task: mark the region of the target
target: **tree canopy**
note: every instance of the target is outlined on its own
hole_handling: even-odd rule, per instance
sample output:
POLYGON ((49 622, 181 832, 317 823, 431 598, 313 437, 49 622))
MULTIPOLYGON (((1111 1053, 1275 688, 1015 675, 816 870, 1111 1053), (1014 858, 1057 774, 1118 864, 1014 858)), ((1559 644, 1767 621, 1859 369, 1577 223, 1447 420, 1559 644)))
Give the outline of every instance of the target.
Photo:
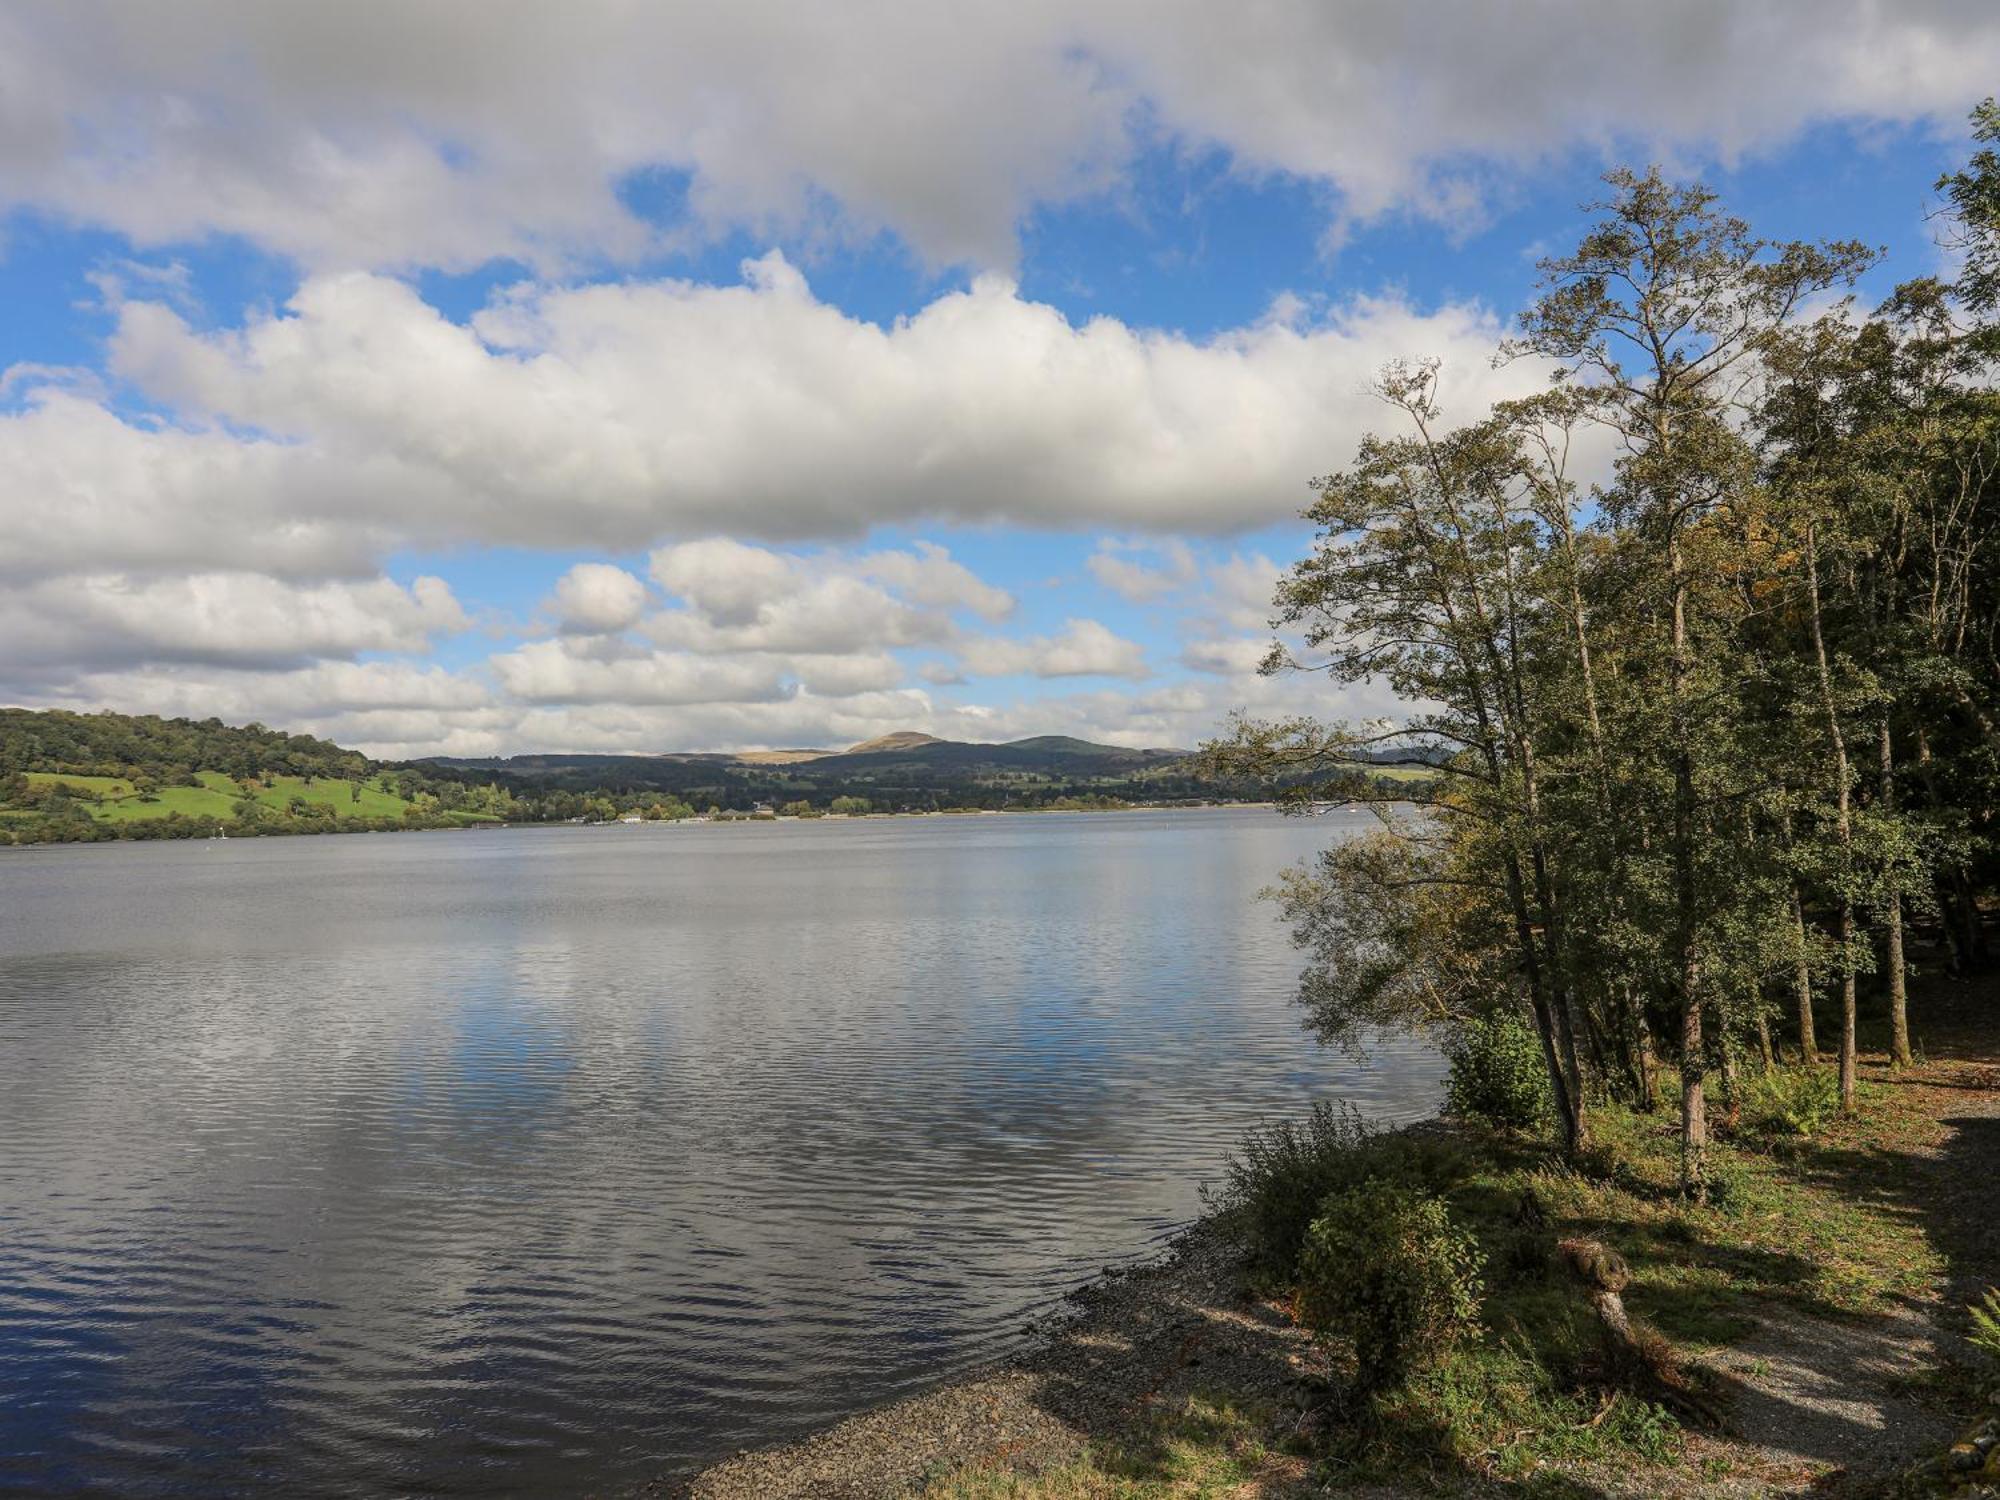
MULTIPOLYGON (((1999 401, 1992 378, 2000 308, 2000 158, 1989 145, 1939 185, 1964 268, 1957 283, 1915 279, 1870 311, 1851 297, 1876 255, 1855 241, 1766 241, 1699 187, 1652 172, 1614 171, 1575 249, 1549 258, 1503 358, 1534 358, 1553 372, 1545 393, 1484 412, 1452 412, 1449 371, 1427 361, 1392 365, 1378 381, 1385 423, 1343 470, 1315 482, 1315 544, 1280 583, 1273 620, 1301 644, 1274 652, 1265 669, 1388 684, 1412 709, 1393 721, 1242 723, 1207 752, 1219 773, 1286 780, 1293 805, 1367 804, 1377 827, 1286 876, 1278 895, 1310 960, 1301 994, 1322 1036, 1351 1042, 1379 1023, 1459 1028, 1509 1009, 1533 1019, 1567 1145, 1587 1140, 1589 1100, 1609 1092, 1652 1106, 1661 1059, 1678 1072, 1684 1185, 1702 1193, 1710 1085, 1732 1094, 1739 1053, 1789 1043, 1817 1060, 1816 998, 1838 1016, 1840 1083, 1850 1105, 1861 992, 1887 1012, 1895 1061, 1911 1056, 1906 976, 1912 926, 1961 970, 1988 961, 1981 905, 1995 885, 1994 806, 2000 767, 1999 401), (1443 774, 1400 788, 1362 774, 1389 755, 1443 774)), ((1973 121, 1980 142, 2000 135, 1991 103, 1973 121)))

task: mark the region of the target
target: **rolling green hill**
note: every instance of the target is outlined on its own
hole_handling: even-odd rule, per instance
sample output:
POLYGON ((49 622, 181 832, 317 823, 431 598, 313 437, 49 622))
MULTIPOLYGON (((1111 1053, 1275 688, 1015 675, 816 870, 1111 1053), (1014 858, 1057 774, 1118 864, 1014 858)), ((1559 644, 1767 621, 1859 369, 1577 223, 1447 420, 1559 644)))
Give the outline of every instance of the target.
POLYGON ((1186 750, 1120 748, 1066 736, 1040 736, 999 744, 950 741, 905 730, 845 750, 637 755, 557 754, 379 763, 336 744, 266 728, 145 716, 0 709, 0 843, 327 832, 531 822, 677 819, 700 813, 908 812, 1093 808, 1251 800, 1270 795, 1267 787, 1219 782, 1186 750))
POLYGON ((500 812, 459 787, 447 798, 420 784, 403 784, 392 770, 329 742, 264 728, 155 717, 0 709, 0 842, 78 842, 105 839, 332 832, 384 828, 451 826, 498 819, 500 812))

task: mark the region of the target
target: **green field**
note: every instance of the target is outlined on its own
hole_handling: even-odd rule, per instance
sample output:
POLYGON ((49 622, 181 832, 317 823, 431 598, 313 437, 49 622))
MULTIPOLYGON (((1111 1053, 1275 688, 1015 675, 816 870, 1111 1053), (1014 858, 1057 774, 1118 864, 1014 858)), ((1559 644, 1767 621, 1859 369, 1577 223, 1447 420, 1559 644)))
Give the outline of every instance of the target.
MULTIPOLYGON (((165 817, 172 813, 229 820, 244 792, 230 777, 217 772, 197 772, 198 786, 164 786, 142 796, 129 782, 118 778, 32 772, 26 774, 31 785, 44 786, 60 782, 96 794, 104 800, 88 805, 92 816, 100 821, 119 822, 165 817)), ((310 785, 300 777, 274 776, 260 782, 254 800, 277 814, 284 815, 294 797, 331 808, 337 821, 358 818, 399 818, 411 804, 372 779, 359 783, 340 778, 314 778, 310 785)))

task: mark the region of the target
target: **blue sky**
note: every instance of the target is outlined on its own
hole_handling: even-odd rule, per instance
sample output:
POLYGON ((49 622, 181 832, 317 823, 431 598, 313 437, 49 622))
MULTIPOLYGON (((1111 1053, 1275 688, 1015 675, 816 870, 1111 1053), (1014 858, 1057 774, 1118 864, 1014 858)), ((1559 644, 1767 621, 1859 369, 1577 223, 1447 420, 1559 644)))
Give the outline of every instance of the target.
POLYGON ((1976 3, 1540 7, 1272 4, 1257 27, 1221 27, 1208 7, 1027 6, 946 17, 866 4, 805 20, 787 7, 497 7, 477 19, 458 6, 186 7, 168 24, 144 5, 92 2, 0 19, 0 54, 15 59, 10 154, 0 154, 0 638, 0 698, 25 704, 256 718, 390 754, 833 745, 904 727, 984 740, 1055 731, 1138 744, 1191 744, 1237 709, 1346 715, 1394 708, 1378 690, 1256 676, 1272 579, 1308 540, 1295 512, 1379 416, 1363 388, 1385 359, 1442 356, 1450 411, 1467 418, 1540 377, 1489 359, 1544 255, 1575 241, 1606 166, 1651 161, 1707 182, 1765 235, 1860 238, 1889 252, 1861 299, 1938 268, 1931 184, 1964 153, 1964 114, 2000 72, 2000 13, 1976 3))

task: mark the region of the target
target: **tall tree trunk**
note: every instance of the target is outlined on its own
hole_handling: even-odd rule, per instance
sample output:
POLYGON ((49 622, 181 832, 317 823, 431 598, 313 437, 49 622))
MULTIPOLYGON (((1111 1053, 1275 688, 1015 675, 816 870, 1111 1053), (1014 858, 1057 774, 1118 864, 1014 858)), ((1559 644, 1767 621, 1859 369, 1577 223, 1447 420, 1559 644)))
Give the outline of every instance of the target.
POLYGON ((1680 1034, 1682 1084, 1681 1135, 1681 1159, 1683 1190, 1691 1196, 1703 1199, 1706 1195, 1706 1151, 1707 1141, 1704 1043, 1701 1007, 1697 999, 1683 1003, 1680 1034))
MULTIPOLYGON (((1949 971, 1956 977, 1966 977, 1983 966, 1985 954, 1977 907, 1963 865, 1934 868, 1933 877, 1942 932, 1947 949, 1949 971)), ((1918 772, 1924 783, 1927 800, 1932 807, 1942 806, 1928 734, 1920 722, 1916 730, 1918 772)))
POLYGON ((1768 1018, 1761 1002, 1761 996, 1754 996, 1757 1002, 1755 1012, 1755 1028, 1762 1072, 1770 1072, 1776 1064, 1768 1018))
POLYGON ((1687 627, 1687 583, 1677 536, 1670 536, 1668 544, 1672 586, 1671 687, 1672 691, 1674 792, 1672 844, 1675 890, 1676 985, 1681 1014, 1681 1175, 1683 1192, 1697 1200, 1706 1198, 1707 1125, 1705 1091, 1706 1060, 1703 1042, 1702 980, 1695 859, 1696 817, 1691 726, 1688 710, 1689 645, 1687 627))
POLYGON ((1987 966, 1988 957, 1982 921, 1973 884, 1963 864, 1953 873, 1967 972, 1980 972, 1987 966))
POLYGON ((1722 1099, 1726 1120, 1734 1124, 1740 1111, 1739 1078, 1735 1045, 1725 1018, 1718 1014, 1718 1028, 1717 1047, 1722 1099))
MULTIPOLYGON (((1884 911, 1885 941, 1885 975, 1891 1032, 1890 1060, 1893 1067, 1909 1066, 1912 1060, 1909 1036, 1901 894, 1891 880, 1884 911)), ((1884 813, 1892 816, 1896 806, 1892 731, 1886 711, 1879 722, 1879 797, 1884 813)))
POLYGON ((1580 1119, 1563 1060, 1557 1020, 1547 987, 1547 978, 1535 943, 1519 859, 1510 855, 1506 865, 1506 881, 1532 1009, 1551 1082, 1551 1090, 1563 1136, 1565 1154, 1574 1154, 1581 1145, 1580 1119))
POLYGON ((1856 1107, 1857 1029, 1856 979, 1850 951, 1854 934, 1853 903, 1843 900, 1839 918, 1839 939, 1842 949, 1842 1037, 1839 1061, 1839 1088, 1842 1111, 1852 1113, 1856 1107))
POLYGON ((1816 524, 1809 520, 1806 526, 1806 560, 1811 629, 1836 781, 1836 831, 1841 854, 1841 882, 1838 923, 1843 1025, 1839 1065, 1840 1100, 1843 1111, 1851 1113, 1855 1109, 1856 1059, 1856 1022, 1855 969, 1852 950, 1855 928, 1853 889, 1853 847, 1850 808, 1849 765, 1824 641, 1816 543, 1816 524))
POLYGON ((1970 975, 1971 967, 1964 949, 1963 938, 1954 914, 1956 897, 1955 887, 1946 870, 1940 868, 1933 870, 1932 885, 1940 919, 1939 927, 1946 951, 1946 970, 1954 979, 1962 979, 1970 975))
POLYGON ((1659 1092, 1657 1074, 1657 1061, 1651 1026, 1642 1004, 1634 1002, 1633 1020, 1639 1077, 1639 1093, 1638 1106, 1642 1112, 1653 1113, 1659 1108, 1659 1092))
POLYGON ((1796 946, 1793 980, 1801 1055, 1801 1061, 1808 1066, 1817 1065, 1819 1058, 1815 1031, 1814 1000, 1808 942, 1808 929, 1805 921, 1803 897, 1795 879, 1791 888, 1796 946))

